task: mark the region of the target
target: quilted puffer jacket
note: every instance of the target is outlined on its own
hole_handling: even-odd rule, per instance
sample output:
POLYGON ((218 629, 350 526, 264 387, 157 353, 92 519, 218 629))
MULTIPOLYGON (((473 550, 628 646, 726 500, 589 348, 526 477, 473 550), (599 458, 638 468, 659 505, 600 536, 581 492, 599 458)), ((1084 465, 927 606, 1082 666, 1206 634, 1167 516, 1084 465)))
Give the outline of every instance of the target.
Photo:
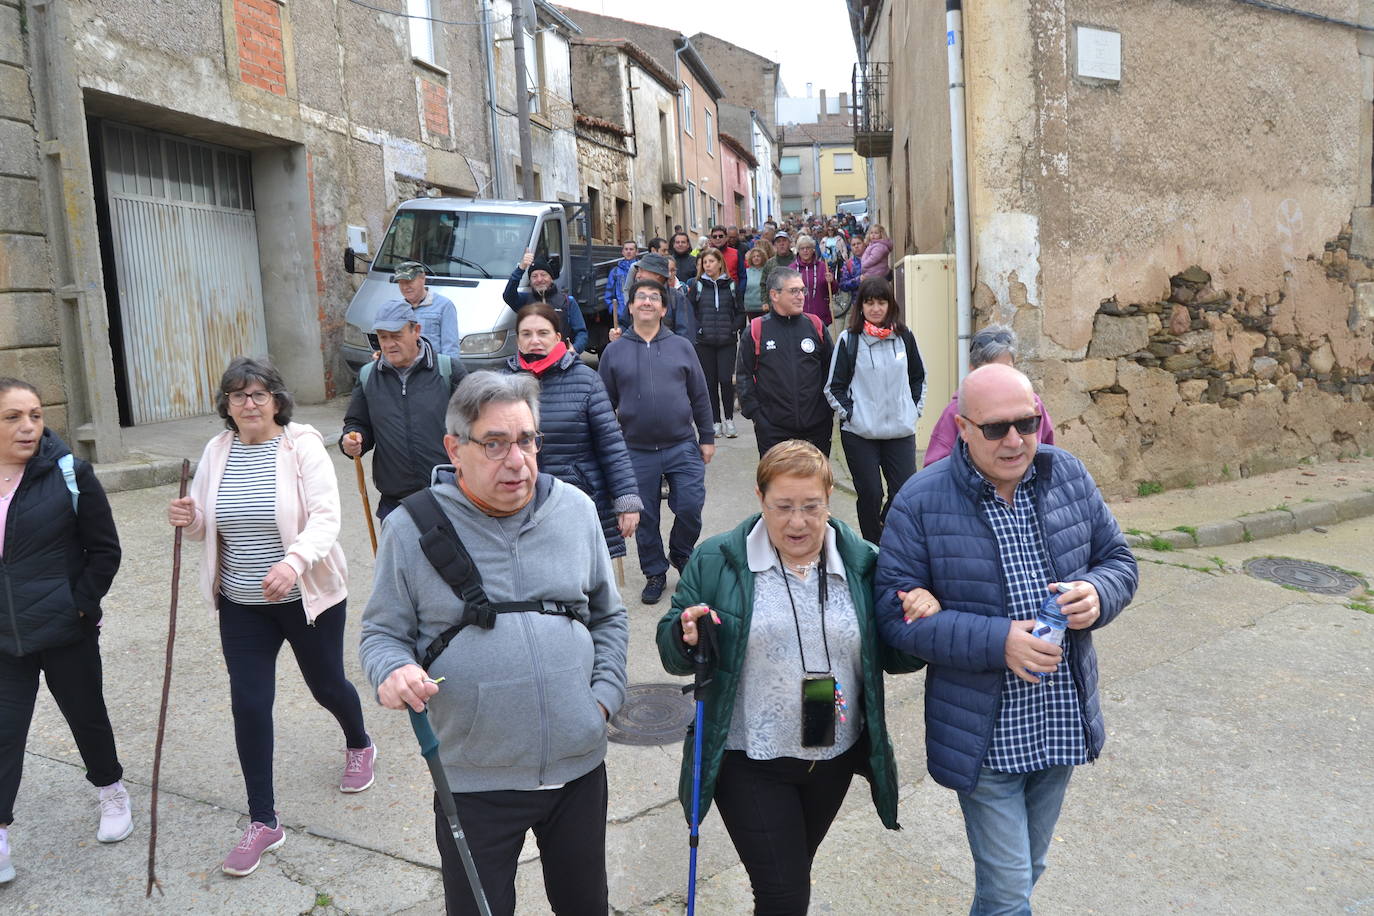
POLYGON ((17 657, 76 643, 102 619, 100 603, 120 566, 121 550, 109 502, 89 463, 77 458, 73 464, 79 493, 76 510, 58 461, 71 450, 51 429, 45 429, 35 455, 28 460, 7 515, 3 555, 0 559, 0 653, 17 657))
MULTIPOLYGON (((595 502, 611 557, 625 556, 626 546, 618 526, 618 512, 640 511, 642 506, 624 437, 604 386, 597 372, 584 363, 570 350, 556 365, 549 368, 540 379, 540 428, 546 438, 538 456, 539 470, 583 490, 595 502)), ((524 371, 515 356, 508 361, 511 371, 524 371)))
MULTIPOLYGON (((911 478, 894 499, 887 517, 875 573, 875 607, 881 635, 889 645, 927 660, 925 707, 927 764, 932 777, 940 784, 964 793, 973 789, 989 747, 1002 698, 1006 638, 1010 628, 1003 571, 996 537, 978 503, 983 481, 960 448, 911 478), (903 620, 897 592, 926 587, 942 602, 942 611, 907 625, 903 620)), ((1043 542, 1055 581, 1085 580, 1096 586, 1101 602, 1101 617, 1088 629, 1066 631, 1072 646, 1071 673, 1078 693, 1089 759, 1095 759, 1106 742, 1098 694, 1098 670, 1091 632, 1113 622, 1133 597, 1138 581, 1137 563, 1088 471, 1077 458, 1058 448, 1041 445, 1035 458, 1036 476, 1033 484, 1043 542)))

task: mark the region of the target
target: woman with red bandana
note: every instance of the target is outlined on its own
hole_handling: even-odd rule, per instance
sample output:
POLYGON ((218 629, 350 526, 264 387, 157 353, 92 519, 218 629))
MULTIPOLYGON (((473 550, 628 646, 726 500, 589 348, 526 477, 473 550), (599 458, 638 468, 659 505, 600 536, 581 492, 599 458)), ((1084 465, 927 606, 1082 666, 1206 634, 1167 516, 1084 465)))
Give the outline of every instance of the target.
POLYGON ((847 328, 840 335, 833 353, 825 396, 841 419, 841 441, 857 496, 857 514, 863 538, 877 544, 890 501, 915 471, 915 427, 923 408, 925 372, 914 336, 900 321, 898 306, 889 283, 880 277, 862 280, 855 294, 847 328), (888 488, 886 503, 883 497, 883 480, 888 488))
POLYGON ((539 427, 545 438, 538 454, 539 470, 581 489, 596 503, 611 558, 626 555, 625 539, 634 535, 642 506, 624 438, 604 386, 597 372, 581 361, 560 337, 558 316, 547 304, 535 302, 521 308, 517 316, 517 355, 509 360, 510 371, 532 373, 540 382, 539 427))

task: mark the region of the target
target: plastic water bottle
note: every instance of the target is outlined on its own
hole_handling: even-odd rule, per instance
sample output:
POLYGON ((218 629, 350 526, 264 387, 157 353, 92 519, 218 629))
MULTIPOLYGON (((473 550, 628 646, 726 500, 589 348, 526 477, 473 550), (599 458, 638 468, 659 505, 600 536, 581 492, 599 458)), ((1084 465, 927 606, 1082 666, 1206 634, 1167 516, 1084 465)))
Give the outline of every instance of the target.
MULTIPOLYGON (((1067 626, 1067 619, 1057 601, 1059 593, 1052 593, 1044 601, 1031 630, 1031 635, 1057 646, 1062 646, 1067 626)), ((1044 678, 1048 672, 1036 672, 1038 677, 1044 678)))

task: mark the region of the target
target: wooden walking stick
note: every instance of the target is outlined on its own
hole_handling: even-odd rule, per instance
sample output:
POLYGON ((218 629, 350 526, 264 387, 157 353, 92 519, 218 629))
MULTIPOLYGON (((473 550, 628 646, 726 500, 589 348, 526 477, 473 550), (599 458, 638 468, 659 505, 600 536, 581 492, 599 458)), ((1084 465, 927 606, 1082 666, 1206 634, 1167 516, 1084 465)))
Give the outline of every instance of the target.
MULTIPOLYGON (((170 610, 161 701, 156 738, 152 777, 149 848, 148 853, 147 884, 145 898, 150 897, 154 886, 163 895, 162 883, 156 877, 155 869, 158 817, 158 794, 161 760, 165 734, 173 656, 179 588, 183 527, 176 527, 174 535, 172 577, 170 595, 170 610)), ((189 471, 189 460, 184 459, 181 468, 179 498, 184 499, 187 494, 189 471)))
POLYGON ((360 457, 356 456, 353 459, 355 467, 357 484, 364 508, 373 554, 376 555, 378 547, 376 534, 370 502, 367 492, 364 471, 360 457))

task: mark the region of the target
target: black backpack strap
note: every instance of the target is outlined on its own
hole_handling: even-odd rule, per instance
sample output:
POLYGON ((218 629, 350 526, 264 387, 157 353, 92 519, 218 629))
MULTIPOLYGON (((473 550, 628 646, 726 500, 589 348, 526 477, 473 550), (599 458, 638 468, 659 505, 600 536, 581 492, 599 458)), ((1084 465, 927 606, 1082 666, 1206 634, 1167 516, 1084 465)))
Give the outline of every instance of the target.
POLYGON ((400 503, 410 514, 421 534, 419 543, 426 557, 463 604, 463 612, 457 623, 443 631, 427 648, 420 665, 427 670, 465 626, 476 625, 483 629, 493 629, 498 614, 518 612, 534 612, 565 616, 575 620, 583 620, 572 608, 555 602, 490 602, 482 585, 480 574, 452 524, 439 505, 431 490, 425 488, 404 498, 400 503))

